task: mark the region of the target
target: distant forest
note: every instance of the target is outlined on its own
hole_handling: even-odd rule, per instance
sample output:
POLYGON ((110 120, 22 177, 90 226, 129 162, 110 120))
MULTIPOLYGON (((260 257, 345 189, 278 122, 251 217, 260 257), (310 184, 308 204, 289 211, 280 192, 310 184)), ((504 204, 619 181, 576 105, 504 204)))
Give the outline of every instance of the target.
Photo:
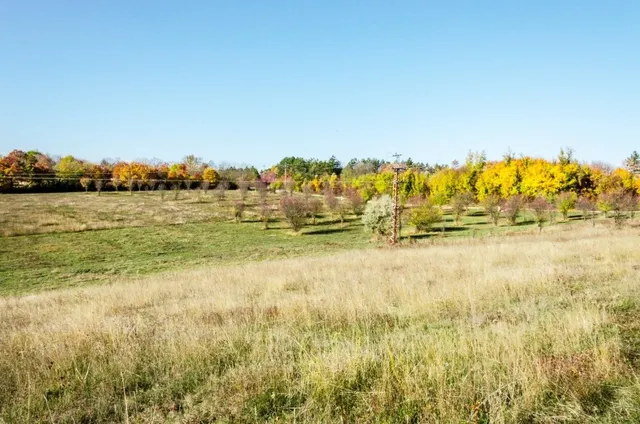
MULTIPOLYGON (((331 188, 337 194, 346 189, 357 190, 365 200, 392 191, 394 171, 391 162, 375 158, 353 159, 344 165, 334 157, 324 160, 286 157, 270 168, 260 171, 253 167, 218 166, 194 155, 188 155, 180 163, 166 163, 158 161, 137 161, 129 162, 104 160, 97 164, 70 156, 57 158, 35 151, 14 150, 0 158, 0 192, 37 192, 56 191, 151 190, 168 188, 191 189, 215 187, 220 183, 232 189, 242 184, 251 185, 258 182, 276 190, 285 188, 291 191, 322 192, 331 188)), ((529 197, 544 196, 551 199, 563 192, 572 192, 582 196, 594 198, 604 193, 622 192, 636 196, 640 196, 640 154, 635 151, 616 168, 603 163, 582 163, 575 158, 572 149, 563 149, 554 160, 523 156, 517 157, 509 151, 499 161, 488 161, 484 152, 470 152, 462 164, 455 161, 449 165, 420 163, 410 159, 403 161, 400 176, 400 193, 403 198, 428 197, 436 204, 445 205, 457 194, 471 193, 478 202, 490 196, 508 197, 518 195, 529 197)))

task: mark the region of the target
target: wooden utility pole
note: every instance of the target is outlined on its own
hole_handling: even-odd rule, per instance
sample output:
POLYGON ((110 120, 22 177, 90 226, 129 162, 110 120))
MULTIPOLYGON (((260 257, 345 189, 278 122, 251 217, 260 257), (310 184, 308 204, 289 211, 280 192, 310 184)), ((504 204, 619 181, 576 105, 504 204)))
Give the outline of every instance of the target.
POLYGON ((393 222, 392 235, 390 240, 390 244, 395 245, 398 243, 399 232, 400 226, 400 214, 398 198, 399 186, 399 172, 405 169, 404 165, 399 161, 400 155, 397 153, 393 155, 396 159, 396 162, 391 166, 394 170, 393 195, 393 222))

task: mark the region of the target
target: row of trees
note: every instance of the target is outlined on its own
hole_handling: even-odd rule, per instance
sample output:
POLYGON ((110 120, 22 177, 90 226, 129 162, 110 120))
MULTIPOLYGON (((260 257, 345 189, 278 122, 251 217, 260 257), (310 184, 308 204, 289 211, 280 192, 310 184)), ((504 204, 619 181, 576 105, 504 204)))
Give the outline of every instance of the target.
MULTIPOLYGON (((394 174, 390 162, 372 158, 351 160, 344 167, 334 156, 327 161, 294 157, 286 157, 276 165, 259 173, 257 169, 247 166, 241 167, 219 166, 192 155, 185 157, 181 162, 171 164, 158 161, 139 161, 129 162, 104 160, 96 164, 69 156, 56 159, 36 151, 24 152, 15 150, 0 159, 0 186, 3 191, 16 190, 45 190, 106 189, 154 187, 160 184, 179 184, 188 189, 204 185, 213 187, 221 181, 233 189, 245 181, 261 181, 273 189, 296 191, 310 190, 318 194, 330 189, 339 194, 346 190, 357 190, 365 200, 392 192, 394 174)), ((615 168, 602 163, 583 164, 575 160, 572 150, 562 150, 557 158, 552 160, 507 154, 500 161, 488 161, 484 153, 470 153, 462 164, 455 161, 450 165, 431 165, 407 160, 404 164, 407 169, 400 174, 400 196, 404 200, 415 197, 429 198, 436 205, 449 204, 456 195, 471 196, 479 201, 495 196, 502 198, 521 195, 531 198, 543 196, 550 200, 565 192, 591 198, 607 193, 625 192, 635 195, 640 194, 640 155, 635 151, 625 160, 623 167, 615 168)))

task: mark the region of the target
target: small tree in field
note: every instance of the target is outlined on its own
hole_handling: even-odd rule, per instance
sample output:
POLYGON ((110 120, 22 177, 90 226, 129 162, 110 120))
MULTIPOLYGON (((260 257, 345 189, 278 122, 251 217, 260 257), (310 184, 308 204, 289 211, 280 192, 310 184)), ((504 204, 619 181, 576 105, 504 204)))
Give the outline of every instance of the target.
POLYGON ((243 200, 238 200, 234 202, 233 208, 234 218, 236 222, 236 223, 240 223, 242 219, 245 209, 246 206, 243 200))
POLYGON ((556 203, 558 209, 561 213, 564 221, 568 220, 568 215, 571 210, 575 208, 577 199, 575 193, 569 192, 564 192, 557 196, 556 203))
POLYGON ((303 199, 292 196, 283 196, 280 200, 280 209, 287 222, 291 225, 292 229, 296 232, 300 231, 303 227, 305 223, 307 212, 307 208, 303 199))
POLYGON ((496 226, 498 225, 500 217, 501 211, 501 205, 500 207, 501 202, 499 197, 495 195, 490 195, 483 200, 482 205, 486 212, 491 222, 496 226))
POLYGON ((362 218, 365 230, 378 236, 385 236, 389 234, 392 228, 393 210, 393 202, 390 196, 384 195, 379 198, 371 200, 366 204, 362 218))
POLYGON ((433 225, 441 221, 442 215, 441 209, 434 205, 431 201, 425 200, 411 211, 410 219, 409 223, 415 227, 417 231, 426 232, 430 231, 433 225))
POLYGON ((268 188, 266 183, 260 180, 256 180, 254 184, 259 197, 260 204, 262 204, 266 203, 268 194, 268 188))
POLYGON ((502 209, 510 225, 517 225, 517 220, 524 205, 524 201, 521 195, 513 195, 506 199, 503 204, 502 209))
POLYGON ((104 180, 100 179, 96 179, 94 183, 94 184, 99 197, 101 194, 101 192, 104 185, 104 180))
POLYGON ((594 201, 586 197, 583 196, 578 199, 576 203, 576 207, 581 211, 583 219, 584 220, 590 219, 595 226, 595 217, 596 205, 594 201))
POLYGON ((460 222, 461 218, 467 211, 469 207, 474 201, 474 197, 472 193, 459 193, 454 195, 451 200, 451 204, 452 212, 455 218, 455 222, 458 223, 460 222))
POLYGON ((173 192, 173 200, 178 200, 181 188, 182 183, 178 180, 172 181, 171 188, 173 192))
POLYGON ((226 181, 220 181, 216 187, 215 192, 216 190, 216 197, 219 202, 222 202, 225 198, 225 193, 229 186, 229 183, 226 181))
POLYGON ((164 182, 162 182, 158 185, 158 189, 160 192, 162 202, 163 200, 164 202, 166 191, 166 186, 164 182))
POLYGON ((267 230, 269 226, 269 222, 273 211, 272 207, 265 202, 261 202, 259 211, 260 219, 263 224, 263 229, 267 230))
POLYGON ((82 177, 81 179, 80 177, 80 184, 84 189, 87 194, 92 181, 90 178, 86 177, 82 177))
POLYGON ((615 225, 617 228, 621 228, 629 217, 634 213, 637 206, 637 200, 632 194, 622 191, 617 191, 608 195, 608 200, 611 205, 611 211, 613 215, 615 225))
POLYGON ((552 210, 552 206, 545 197, 539 196, 532 200, 529 204, 529 208, 533 213, 535 222, 541 232, 545 222, 549 219, 549 215, 552 210))
POLYGON ((353 188, 346 189, 345 196, 349 203, 354 214, 358 216, 362 215, 364 208, 365 202, 361 195, 357 190, 353 188))
POLYGON ((316 218, 319 216, 323 209, 323 202, 319 199, 313 198, 308 201, 307 205, 308 213, 312 219, 312 224, 315 225, 316 223, 316 218))
POLYGON ((239 182, 238 180, 238 190, 240 197, 243 201, 246 200, 248 193, 249 186, 249 182, 244 180, 240 180, 239 182))
POLYGON ((207 195, 210 185, 211 184, 209 180, 202 180, 201 185, 200 183, 200 188, 203 192, 205 196, 207 195))
POLYGON ((291 177, 284 182, 284 187, 285 191, 292 195, 294 191, 296 186, 296 183, 291 177))
POLYGON ((608 217, 609 212, 613 210, 614 205, 613 204, 614 201, 613 194, 609 193, 603 193, 598 196, 597 206, 600 211, 604 213, 605 218, 608 217))
POLYGON ((137 182, 137 179, 133 177, 130 177, 127 181, 127 188, 129 192, 129 195, 133 195, 133 191, 135 186, 137 182))
POLYGON ((111 183, 114 188, 117 193, 118 191, 118 189, 121 184, 120 178, 114 177, 112 178, 111 179, 111 183))

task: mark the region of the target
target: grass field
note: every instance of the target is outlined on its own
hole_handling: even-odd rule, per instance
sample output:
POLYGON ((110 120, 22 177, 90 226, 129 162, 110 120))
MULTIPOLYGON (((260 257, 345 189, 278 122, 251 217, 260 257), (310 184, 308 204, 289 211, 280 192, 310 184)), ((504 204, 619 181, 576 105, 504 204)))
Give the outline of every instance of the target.
MULTIPOLYGON (((256 215, 258 196, 251 192, 247 201, 248 209, 241 225, 233 222, 232 206, 238 192, 228 192, 225 200, 219 202, 211 191, 207 196, 195 191, 182 191, 178 200, 173 200, 174 193, 168 191, 163 201, 159 192, 134 192, 132 196, 125 192, 107 192, 102 195, 79 193, 0 195, 0 250, 0 294, 21 294, 45 289, 113 282, 138 275, 205 266, 330 253, 343 250, 374 247, 356 215, 348 216, 344 224, 326 211, 316 225, 304 228, 301 235, 293 237, 286 223, 275 216, 269 230, 264 231, 256 215)), ((503 224, 498 227, 488 224, 480 209, 474 209, 457 226, 450 215, 445 215, 445 222, 429 234, 412 234, 412 229, 405 225, 403 232, 406 243, 410 234, 412 243, 437 243, 441 237, 481 237, 512 233, 535 231, 534 225, 524 216, 516 227, 503 224)), ((279 195, 269 195, 269 203, 276 206, 279 195)))
POLYGON ((351 251, 339 254, 169 272, 115 284, 57 290, 28 296, 0 298, 0 422, 254 422, 277 421, 314 422, 612 422, 640 421, 640 382, 636 376, 640 365, 640 256, 638 228, 615 230, 601 226, 555 226, 540 234, 485 238, 446 238, 438 244, 392 249, 351 251))
MULTIPOLYGON (((431 233, 415 234, 405 225, 401 249, 384 248, 384 242, 371 242, 357 216, 348 216, 344 224, 327 212, 296 236, 279 217, 265 231, 256 216, 257 195, 251 193, 243 223, 233 223, 232 205, 238 193, 229 193, 223 202, 197 192, 182 192, 179 199, 144 193, 0 195, 0 388, 0 422, 131 422, 452 422, 456 423, 547 422, 640 422, 640 286, 640 229, 636 220, 617 231, 608 219, 600 218, 593 225, 575 216, 539 231, 524 213, 517 226, 491 226, 480 209, 474 209, 457 225, 449 214, 431 233)), ((275 206, 280 197, 271 194, 268 201, 275 206)))

